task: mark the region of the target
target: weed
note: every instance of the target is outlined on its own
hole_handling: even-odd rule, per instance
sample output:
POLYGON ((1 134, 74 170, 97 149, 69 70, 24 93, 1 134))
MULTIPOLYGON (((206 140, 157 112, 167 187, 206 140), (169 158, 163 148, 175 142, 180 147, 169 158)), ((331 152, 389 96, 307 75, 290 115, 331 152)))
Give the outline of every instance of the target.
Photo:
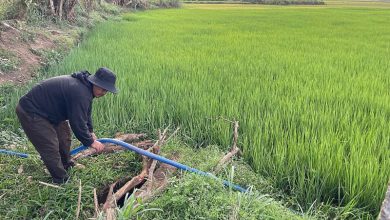
POLYGON ((0 75, 15 70, 19 62, 16 56, 11 52, 0 48, 0 75))

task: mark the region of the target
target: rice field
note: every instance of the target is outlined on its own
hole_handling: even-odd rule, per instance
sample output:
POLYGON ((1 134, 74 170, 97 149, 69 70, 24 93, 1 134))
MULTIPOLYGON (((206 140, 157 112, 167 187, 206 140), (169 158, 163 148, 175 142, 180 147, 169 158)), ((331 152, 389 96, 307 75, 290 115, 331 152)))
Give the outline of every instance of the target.
POLYGON ((212 143, 228 150, 231 140, 229 123, 216 118, 237 119, 240 123, 239 146, 243 149, 245 158, 259 174, 273 178, 276 185, 297 197, 302 207, 307 209, 323 202, 362 209, 375 215, 380 207, 390 175, 390 62, 390 11, 385 8, 306 6, 293 7, 230 5, 215 6, 203 5, 189 5, 182 9, 156 10, 126 14, 122 20, 102 24, 88 35, 86 40, 59 65, 49 70, 53 75, 64 74, 84 69, 94 72, 99 66, 106 66, 114 70, 118 76, 119 94, 108 96, 96 101, 94 107, 94 121, 97 133, 106 135, 119 131, 151 131, 169 125, 180 126, 188 142, 200 146, 212 143))

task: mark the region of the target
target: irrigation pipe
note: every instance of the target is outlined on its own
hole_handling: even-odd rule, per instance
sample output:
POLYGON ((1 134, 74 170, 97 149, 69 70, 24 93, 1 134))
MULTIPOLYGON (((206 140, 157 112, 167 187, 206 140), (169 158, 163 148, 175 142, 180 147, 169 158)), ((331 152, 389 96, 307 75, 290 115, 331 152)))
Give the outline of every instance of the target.
MULTIPOLYGON (((122 146, 123 147, 127 149, 150 158, 170 165, 185 171, 191 172, 204 176, 212 178, 217 180, 221 180, 213 174, 202 171, 168 159, 159 155, 154 154, 145 150, 138 148, 132 145, 125 142, 113 139, 106 138, 98 139, 101 143, 111 143, 122 146)), ((237 190, 241 192, 246 192, 247 190, 226 180, 222 180, 222 181, 224 185, 230 188, 237 190)), ((0 149, 0 153, 18 156, 21 157, 26 158, 30 155, 26 154, 20 153, 0 149)), ((73 149, 69 154, 73 155, 88 148, 88 147, 84 146, 80 146, 80 147, 73 149)))
POLYGON ((29 156, 29 155, 24 153, 20 153, 16 152, 3 149, 0 149, 0 154, 3 154, 12 155, 24 158, 28 158, 29 156))

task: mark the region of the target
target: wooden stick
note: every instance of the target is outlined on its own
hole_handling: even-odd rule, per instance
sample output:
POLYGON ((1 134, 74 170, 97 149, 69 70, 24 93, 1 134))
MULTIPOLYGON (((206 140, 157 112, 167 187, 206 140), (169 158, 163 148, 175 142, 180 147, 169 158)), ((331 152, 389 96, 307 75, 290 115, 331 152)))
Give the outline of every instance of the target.
POLYGON ((55 188, 61 189, 65 189, 63 187, 56 185, 47 183, 40 181, 39 182, 40 184, 55 188))
MULTIPOLYGON (((97 154, 110 153, 111 153, 124 150, 126 149, 122 147, 111 143, 104 143, 105 147, 102 151, 97 153, 95 148, 89 148, 79 153, 78 153, 72 157, 72 160, 76 160, 97 154)), ((147 140, 143 141, 139 141, 141 139, 147 136, 144 134, 127 134, 117 133, 116 138, 114 139, 130 143, 131 143, 136 146, 144 149, 149 147, 153 145, 151 141, 147 140), (134 143, 132 142, 138 141, 140 142, 138 142, 134 143)))
POLYGON ((106 210, 106 220, 115 220, 116 218, 116 213, 114 208, 110 208, 106 210))
POLYGON ((109 192, 108 192, 105 204, 103 205, 103 209, 104 211, 109 208, 111 208, 111 204, 113 207, 114 203, 111 201, 115 200, 115 198, 113 194, 113 189, 117 183, 118 181, 110 185, 109 192))
POLYGON ((131 134, 117 133, 115 137, 115 139, 123 141, 128 143, 133 142, 139 141, 140 140, 146 137, 146 134, 143 133, 139 134, 131 134))
POLYGON ((107 197, 106 201, 103 206, 103 210, 107 213, 107 209, 114 208, 115 204, 115 202, 124 196, 128 191, 136 186, 142 182, 145 178, 147 174, 147 170, 148 170, 151 164, 151 159, 150 161, 147 157, 143 156, 143 168, 140 174, 134 177, 123 186, 116 192, 112 195, 111 195, 113 190, 110 187, 110 191, 108 196, 107 197))
POLYGON ((78 202, 76 214, 76 220, 79 218, 80 211, 81 201, 82 188, 81 179, 79 181, 79 187, 78 202))
POLYGON ((143 175, 141 174, 133 178, 128 182, 125 185, 109 198, 108 198, 103 206, 103 210, 105 210, 107 214, 107 210, 114 207, 115 205, 116 200, 119 199, 125 195, 129 190, 133 188, 139 184, 144 180, 145 176, 145 174, 143 175))
POLYGON ((165 143, 166 143, 173 137, 177 134, 180 129, 180 127, 178 127, 171 135, 171 136, 166 139, 165 143))
POLYGON ((225 155, 219 162, 214 171, 214 172, 218 173, 222 168, 225 165, 230 162, 231 158, 235 155, 240 153, 240 149, 237 147, 238 135, 239 122, 238 121, 234 121, 233 136, 233 143, 230 152, 225 155))
MULTIPOLYGON (((170 137, 166 138, 168 129, 168 127, 167 127, 163 130, 165 131, 161 134, 159 129, 159 139, 156 143, 155 150, 156 152, 153 153, 158 154, 160 153, 160 146, 162 146, 171 138, 177 133, 180 128, 178 128, 174 131, 170 137)), ((150 167, 149 172, 148 179, 149 183, 146 191, 147 194, 151 194, 151 190, 152 190, 154 176, 153 174, 156 168, 157 162, 158 161, 154 160, 153 161, 150 167)))
MULTIPOLYGON (((176 167, 166 164, 162 164, 153 174, 155 182, 148 181, 141 187, 142 188, 134 193, 137 198, 141 198, 142 202, 145 202, 152 198, 154 194, 156 194, 164 190, 168 185, 168 179, 177 169, 176 167), (147 188, 151 188, 154 189, 149 192, 148 192, 147 188)), ((178 160, 178 156, 173 156, 168 158, 175 161, 178 160)), ((140 204, 136 203, 133 207, 137 207, 140 204)))
POLYGON ((98 217, 100 212, 99 207, 99 205, 97 195, 96 188, 93 189, 94 200, 95 212, 94 217, 96 218, 98 217))
MULTIPOLYGON (((105 210, 107 216, 111 210, 114 206, 116 201, 121 198, 129 191, 133 189, 143 181, 147 177, 149 177, 150 185, 153 186, 153 175, 157 162, 145 156, 142 156, 143 169, 140 174, 134 177, 123 186, 111 196, 108 196, 103 206, 103 210, 105 210)), ((158 129, 158 136, 159 138, 152 147, 147 150, 149 151, 158 154, 160 150, 160 146, 165 143, 169 126, 164 129, 162 133, 158 129)), ((174 133, 170 138, 177 133, 178 129, 174 133)), ((149 192, 150 190, 152 188, 149 188, 149 192)))

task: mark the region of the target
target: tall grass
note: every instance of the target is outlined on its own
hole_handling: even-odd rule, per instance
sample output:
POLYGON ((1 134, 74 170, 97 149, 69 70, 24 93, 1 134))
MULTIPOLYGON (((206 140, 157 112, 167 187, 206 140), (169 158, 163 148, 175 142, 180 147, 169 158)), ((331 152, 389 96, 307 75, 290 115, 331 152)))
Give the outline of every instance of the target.
POLYGON ((95 70, 102 65, 111 68, 118 74, 119 94, 106 96, 95 103, 94 110, 95 130, 110 132, 127 130, 142 131, 153 131, 168 124, 180 125, 189 139, 198 144, 218 143, 227 148, 230 141, 230 128, 225 122, 214 119, 220 116, 240 120, 240 145, 244 151, 245 157, 260 174, 274 177, 277 186, 296 195, 304 208, 309 208, 313 203, 328 202, 354 207, 361 207, 375 215, 379 208, 390 173, 389 135, 390 131, 390 65, 390 11, 380 9, 358 9, 316 7, 312 8, 292 7, 265 7, 243 6, 216 8, 204 6, 200 9, 193 7, 180 10, 163 10, 129 14, 120 22, 110 22, 100 26, 91 33, 88 40, 66 58, 62 64, 51 70, 53 74, 64 74, 81 69, 95 70))

